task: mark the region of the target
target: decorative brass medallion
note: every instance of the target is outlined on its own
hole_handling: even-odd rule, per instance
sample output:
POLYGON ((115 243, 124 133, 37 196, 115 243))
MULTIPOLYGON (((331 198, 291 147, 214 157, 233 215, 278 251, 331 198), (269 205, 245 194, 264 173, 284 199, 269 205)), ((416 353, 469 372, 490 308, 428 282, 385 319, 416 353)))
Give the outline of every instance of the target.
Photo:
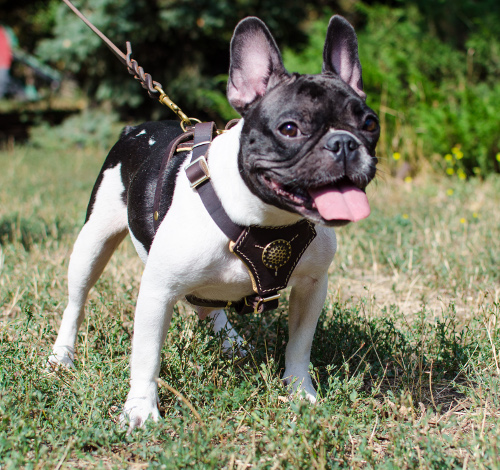
POLYGON ((268 244, 264 249, 262 255, 262 262, 267 268, 276 270, 276 271, 287 263, 291 256, 292 251, 292 247, 290 243, 286 240, 282 239, 278 239, 268 244))

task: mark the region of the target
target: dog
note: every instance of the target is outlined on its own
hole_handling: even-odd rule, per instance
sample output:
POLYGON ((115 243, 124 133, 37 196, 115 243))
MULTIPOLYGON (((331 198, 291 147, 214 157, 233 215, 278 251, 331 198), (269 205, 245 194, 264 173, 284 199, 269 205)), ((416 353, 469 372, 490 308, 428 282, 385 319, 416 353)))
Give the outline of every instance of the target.
MULTIPOLYGON (((284 380, 294 395, 316 402, 316 393, 308 369, 314 332, 327 295, 328 270, 336 251, 335 228, 369 216, 370 208, 364 189, 377 173, 375 149, 379 136, 378 116, 366 105, 356 33, 343 17, 333 16, 329 24, 324 47, 322 73, 315 75, 291 74, 285 70, 279 50, 265 23, 254 17, 243 19, 235 29, 230 48, 230 65, 227 93, 228 101, 242 117, 238 124, 212 141, 207 158, 212 185, 226 213, 233 222, 241 226, 280 227, 294 224, 305 219, 313 225, 317 235, 304 252, 290 277, 289 340, 286 348, 284 380)), ((228 238, 213 221, 182 169, 188 162, 189 154, 176 155, 168 164, 162 186, 165 215, 156 230, 151 216, 158 173, 166 147, 181 133, 178 123, 163 121, 126 128, 106 159, 91 195, 85 223, 75 243, 69 264, 68 281, 69 298, 49 364, 72 367, 77 331, 84 318, 84 305, 89 291, 99 277, 115 249, 129 232, 139 257, 145 264, 136 307, 132 345, 130 390, 123 408, 123 417, 132 429, 159 418, 157 384, 160 365, 160 352, 166 337, 175 304, 190 297, 238 301, 252 292, 252 277, 243 262, 228 249, 228 238)), ((223 309, 208 306, 195 307, 199 315, 213 319, 216 332, 226 327, 228 331, 226 346, 241 345, 242 340, 230 325, 223 309)))

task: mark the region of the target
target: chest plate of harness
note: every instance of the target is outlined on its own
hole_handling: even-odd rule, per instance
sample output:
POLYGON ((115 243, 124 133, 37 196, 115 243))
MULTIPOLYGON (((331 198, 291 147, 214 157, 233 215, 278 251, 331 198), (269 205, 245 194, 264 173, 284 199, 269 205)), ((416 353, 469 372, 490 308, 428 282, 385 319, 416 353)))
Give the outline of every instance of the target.
POLYGON ((240 258, 250 272, 254 291, 262 296, 285 288, 288 284, 290 278, 303 253, 317 235, 312 223, 306 220, 302 220, 296 224, 278 227, 268 227, 252 226, 245 228, 235 243, 230 243, 230 250, 240 258))

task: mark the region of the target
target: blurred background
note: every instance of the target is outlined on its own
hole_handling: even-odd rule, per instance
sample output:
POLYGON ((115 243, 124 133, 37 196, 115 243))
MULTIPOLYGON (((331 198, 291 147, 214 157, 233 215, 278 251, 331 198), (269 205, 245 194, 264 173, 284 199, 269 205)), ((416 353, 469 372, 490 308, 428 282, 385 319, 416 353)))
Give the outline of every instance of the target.
MULTIPOLYGON (((354 26, 358 34, 365 87, 369 105, 379 113, 383 130, 378 150, 392 176, 405 180, 427 169, 436 169, 452 178, 485 177, 500 170, 500 37, 500 2, 493 0, 328 1, 282 0, 79 0, 74 4, 124 52, 126 40, 132 42, 133 58, 162 85, 167 94, 190 116, 222 122, 238 116, 227 103, 225 92, 229 62, 229 44, 234 27, 244 16, 255 15, 264 20, 276 38, 289 72, 320 73, 322 51, 327 24, 332 14, 343 14, 354 26)), ((116 126, 124 123, 176 118, 169 110, 150 98, 106 47, 61 0, 0 0, 0 146, 28 140, 34 145, 46 146, 48 141, 82 145, 98 143, 108 147, 117 137, 116 126)))

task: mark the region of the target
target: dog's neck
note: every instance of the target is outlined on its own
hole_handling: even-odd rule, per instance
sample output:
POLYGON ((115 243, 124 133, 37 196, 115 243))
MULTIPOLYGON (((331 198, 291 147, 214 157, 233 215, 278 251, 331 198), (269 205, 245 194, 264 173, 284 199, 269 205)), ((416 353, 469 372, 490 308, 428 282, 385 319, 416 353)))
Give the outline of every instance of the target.
POLYGON ((256 225, 261 226, 277 226, 293 224, 300 220, 301 216, 265 203, 252 193, 240 176, 238 164, 239 139, 243 125, 243 118, 238 124, 225 133, 216 138, 211 145, 208 157, 208 162, 213 186, 222 203, 225 210, 234 223, 244 226, 256 225))

